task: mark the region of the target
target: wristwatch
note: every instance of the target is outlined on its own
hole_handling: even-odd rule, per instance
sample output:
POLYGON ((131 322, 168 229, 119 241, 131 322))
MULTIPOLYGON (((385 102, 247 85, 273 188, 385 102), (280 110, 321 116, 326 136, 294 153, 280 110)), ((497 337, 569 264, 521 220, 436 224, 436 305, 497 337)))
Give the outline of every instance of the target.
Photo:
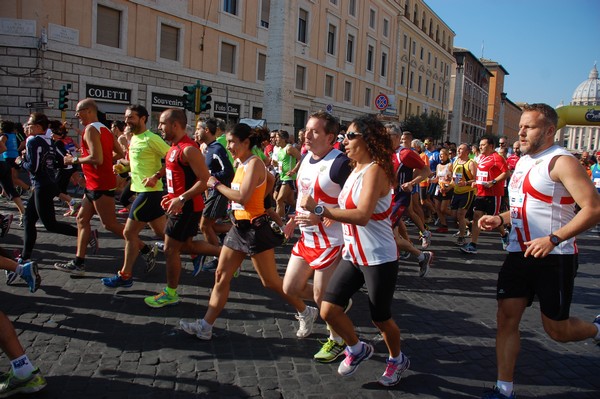
POLYGON ((177 198, 183 203, 187 202, 186 201, 186 197, 185 199, 184 195, 181 195, 177 198))
POLYGON ((74 156, 72 162, 74 164, 78 164, 79 162, 79 158, 78 156, 74 156))
POLYGON ((494 179, 490 182, 494 185, 497 183, 497 180, 494 179))
POLYGON ((323 215, 325 211, 325 207, 321 205, 317 205, 314 210, 313 213, 318 216, 320 217, 323 216, 323 215))
POLYGON ((562 240, 557 236, 553 234, 551 234, 549 235, 550 241, 554 246, 556 246, 560 244, 562 240))

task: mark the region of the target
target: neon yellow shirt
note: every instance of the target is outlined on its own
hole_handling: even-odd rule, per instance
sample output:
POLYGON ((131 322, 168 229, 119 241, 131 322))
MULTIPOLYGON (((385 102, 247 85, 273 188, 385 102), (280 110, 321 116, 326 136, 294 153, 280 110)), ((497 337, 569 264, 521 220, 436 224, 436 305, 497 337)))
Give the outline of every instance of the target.
POLYGON ((158 181, 155 187, 145 187, 142 182, 145 178, 150 177, 162 168, 161 159, 164 158, 170 147, 161 137, 147 129, 145 132, 138 134, 132 136, 128 150, 130 163, 131 185, 131 190, 139 193, 143 192, 162 191, 163 185, 161 180, 158 181))

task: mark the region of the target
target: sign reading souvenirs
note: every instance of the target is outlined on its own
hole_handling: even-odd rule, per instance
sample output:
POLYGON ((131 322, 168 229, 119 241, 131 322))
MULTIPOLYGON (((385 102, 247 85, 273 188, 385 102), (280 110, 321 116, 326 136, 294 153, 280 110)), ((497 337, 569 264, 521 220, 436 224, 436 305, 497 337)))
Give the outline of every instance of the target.
POLYGON ((90 84, 86 84, 86 96, 90 98, 111 102, 115 102, 129 104, 131 103, 131 90, 119 88, 102 86, 90 84))
POLYGON ((164 94, 154 93, 152 95, 152 107, 165 108, 184 108, 184 104, 181 96, 176 96, 164 94))

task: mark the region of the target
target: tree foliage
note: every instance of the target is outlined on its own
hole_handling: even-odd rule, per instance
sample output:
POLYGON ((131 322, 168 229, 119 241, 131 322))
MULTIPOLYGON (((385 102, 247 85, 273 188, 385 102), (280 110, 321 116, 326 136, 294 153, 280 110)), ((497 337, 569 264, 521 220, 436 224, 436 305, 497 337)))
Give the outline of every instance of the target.
POLYGON ((436 140, 442 139, 446 126, 447 122, 445 118, 436 113, 426 114, 428 113, 423 113, 420 115, 410 115, 402 124, 402 129, 411 132, 415 138, 418 138, 422 140, 427 137, 432 137, 436 140))

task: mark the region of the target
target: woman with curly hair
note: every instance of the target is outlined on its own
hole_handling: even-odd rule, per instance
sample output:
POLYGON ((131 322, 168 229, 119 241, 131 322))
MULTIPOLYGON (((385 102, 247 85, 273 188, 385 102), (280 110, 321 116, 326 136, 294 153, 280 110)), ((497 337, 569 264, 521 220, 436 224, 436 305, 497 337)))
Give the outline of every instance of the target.
POLYGON ((351 320, 344 312, 344 306, 354 294, 366 283, 368 293, 371 318, 375 326, 380 330, 389 352, 386 370, 377 382, 385 386, 395 385, 400 381, 401 375, 409 366, 409 359, 401 353, 400 330, 391 316, 391 308, 398 270, 398 256, 390 219, 392 195, 391 189, 394 179, 392 160, 393 146, 389 135, 381 122, 373 115, 366 115, 354 119, 346 132, 343 144, 347 155, 353 162, 355 168, 346 181, 339 197, 339 208, 319 206, 311 196, 302 198, 302 206, 318 216, 341 222, 343 226, 344 242, 343 257, 328 285, 320 312, 321 316, 344 340, 347 345, 345 352, 346 356, 337 369, 341 376, 353 375, 361 362, 371 357, 374 351, 373 346, 359 340, 351 320))

